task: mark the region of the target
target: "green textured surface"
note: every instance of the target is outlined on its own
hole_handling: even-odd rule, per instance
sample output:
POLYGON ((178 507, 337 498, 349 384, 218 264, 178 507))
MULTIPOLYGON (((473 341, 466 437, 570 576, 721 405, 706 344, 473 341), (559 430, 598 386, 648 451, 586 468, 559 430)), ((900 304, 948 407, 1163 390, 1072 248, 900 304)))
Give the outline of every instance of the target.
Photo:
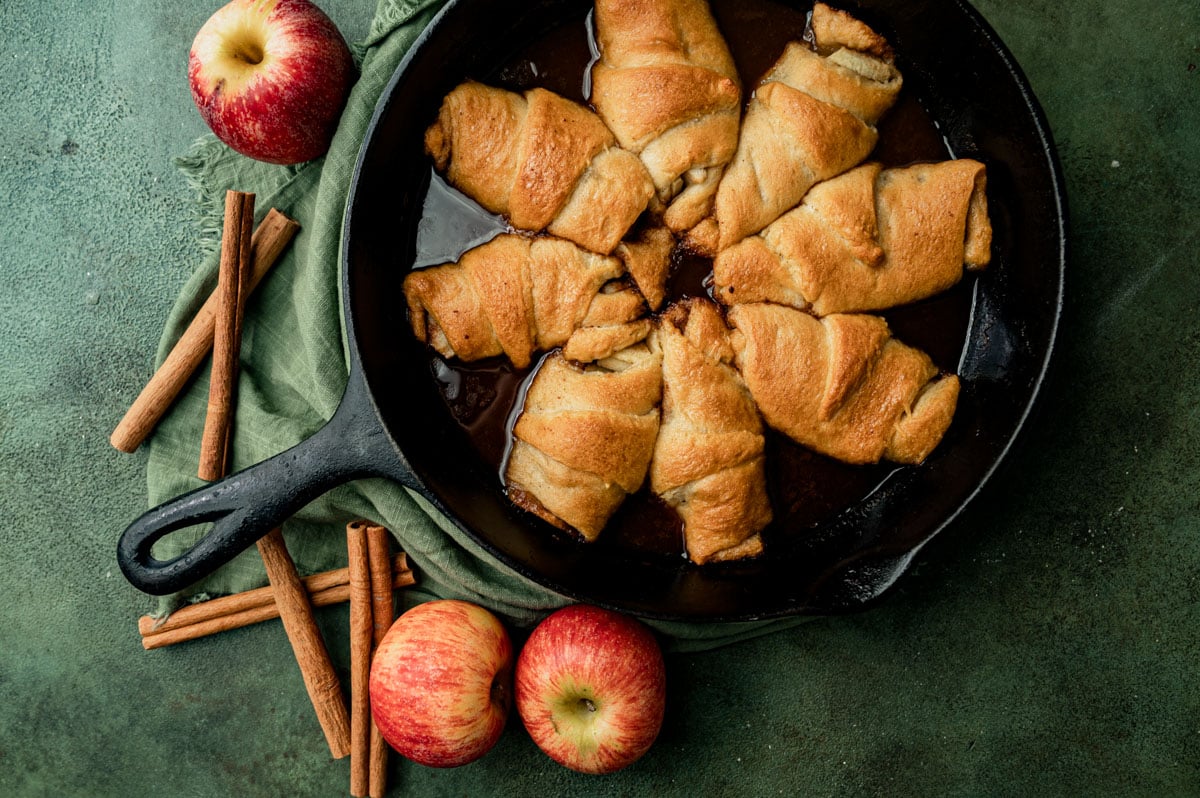
MULTIPOLYGON (((492 754, 454 772, 393 764, 395 795, 564 794, 1188 795, 1200 793, 1200 390, 1200 270, 1200 8, 1194 1, 980 0, 976 5, 1014 52, 1045 108, 1064 163, 1072 217, 1072 258, 1059 366, 1025 446, 983 496, 929 549, 890 601, 867 615, 814 623, 711 652, 669 658, 669 715, 660 742, 634 768, 603 780, 573 775, 540 754, 515 722, 492 754)), ((280 626, 271 623, 158 652, 142 652, 133 622, 154 603, 129 587, 114 566, 114 539, 145 506, 145 455, 122 456, 106 444, 111 429, 146 379, 165 315, 197 261, 188 191, 172 163, 203 130, 182 76, 187 46, 215 4, 7 2, 0 4, 0 138, 0 241, 0 513, 0 795, 327 795, 347 792, 347 761, 330 761, 280 626)), ((364 37, 373 9, 369 0, 324 4, 351 41, 364 37)), ((318 614, 339 668, 347 664, 345 609, 333 607, 318 614)))

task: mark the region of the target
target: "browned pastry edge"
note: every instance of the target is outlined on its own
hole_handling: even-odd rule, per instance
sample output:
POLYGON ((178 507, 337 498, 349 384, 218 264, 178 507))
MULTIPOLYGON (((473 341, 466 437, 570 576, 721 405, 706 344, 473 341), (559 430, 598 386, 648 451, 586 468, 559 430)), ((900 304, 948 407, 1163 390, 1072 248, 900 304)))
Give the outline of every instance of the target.
POLYGON ((560 530, 573 533, 577 538, 585 539, 568 524, 548 509, 537 498, 531 491, 515 486, 509 486, 505 491, 508 499, 517 507, 533 514, 560 530))
POLYGON ((636 238, 624 241, 612 253, 622 261, 652 311, 661 307, 666 295, 666 284, 669 274, 675 239, 666 227, 652 227, 641 231, 636 238))
POLYGON ((835 9, 821 2, 816 2, 813 8, 811 26, 816 44, 823 49, 838 46, 869 54, 888 63, 892 62, 894 56, 892 48, 886 39, 844 10, 835 9))

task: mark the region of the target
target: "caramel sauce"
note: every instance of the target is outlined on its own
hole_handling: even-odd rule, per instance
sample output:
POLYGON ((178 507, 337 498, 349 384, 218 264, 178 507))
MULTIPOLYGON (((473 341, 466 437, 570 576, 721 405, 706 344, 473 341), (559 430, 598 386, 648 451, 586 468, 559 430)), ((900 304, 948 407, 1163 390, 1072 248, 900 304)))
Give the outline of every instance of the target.
MULTIPOLYGON (((776 520, 763 532, 768 549, 774 540, 804 536, 874 492, 899 468, 891 463, 852 467, 810 451, 766 428, 766 475, 776 520)), ((536 367, 517 369, 501 358, 471 364, 444 360, 430 350, 430 369, 449 410, 483 460, 495 469, 502 483, 512 440, 511 431, 536 367)), ((518 92, 538 85, 585 104, 590 89, 589 70, 596 56, 590 12, 576 22, 547 31, 522 48, 493 74, 468 76, 518 92)), ((767 0, 711 0, 712 11, 735 59, 746 100, 790 40, 808 40, 808 12, 767 0)), ((954 371, 961 356, 971 311, 974 281, 967 279, 951 290, 928 300, 883 312, 897 338, 928 353, 943 371, 954 371)), ((461 196, 433 174, 418 237, 418 266, 455 260, 464 252, 507 229, 503 220, 488 214, 461 196)), ((594 545, 617 547, 632 556, 681 558, 684 554, 682 522, 674 511, 645 488, 625 501, 594 545)), ((870 158, 891 167, 952 157, 948 144, 919 101, 920 91, 907 78, 897 103, 879 123, 879 143, 870 158)), ((711 261, 678 247, 673 255, 667 303, 687 296, 711 296, 711 261)))

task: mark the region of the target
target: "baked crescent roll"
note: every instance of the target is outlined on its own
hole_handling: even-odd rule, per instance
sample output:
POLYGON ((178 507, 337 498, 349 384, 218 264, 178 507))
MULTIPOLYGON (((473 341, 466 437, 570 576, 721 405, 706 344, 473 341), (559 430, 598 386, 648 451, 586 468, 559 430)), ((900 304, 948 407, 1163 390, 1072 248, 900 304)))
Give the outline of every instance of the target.
POLYGON ((799 443, 825 455, 853 464, 875 463, 882 459, 908 464, 921 463, 939 443, 952 420, 959 393, 959 379, 953 375, 941 376, 927 354, 894 340, 883 318, 858 314, 837 314, 818 319, 794 308, 764 303, 735 305, 728 313, 736 364, 767 423, 799 443))
POLYGON ((756 91, 747 108, 737 150, 718 187, 712 216, 690 234, 696 248, 715 253, 758 231, 796 205, 814 184, 839 174, 862 162, 874 147, 878 136, 875 124, 895 100, 903 82, 887 42, 862 23, 847 14, 816 3, 811 24, 817 50, 802 42, 791 42, 756 91))
POLYGON ((566 344, 580 328, 592 328, 593 341, 576 344, 582 360, 605 356, 607 352, 645 336, 650 330, 642 297, 631 287, 610 283, 626 273, 618 258, 593 254, 565 240, 548 237, 529 238, 513 234, 503 234, 465 253, 458 262, 416 270, 407 276, 403 286, 413 333, 443 356, 469 361, 504 354, 518 367, 528 366, 534 353, 566 344))
POLYGON ((573 530, 589 542, 595 539, 627 495, 639 490, 644 481, 658 431, 662 381, 661 356, 641 342, 595 364, 582 367, 569 362, 559 353, 551 353, 541 364, 525 395, 523 408, 513 428, 513 444, 504 475, 508 496, 514 503, 565 530, 573 530))
POLYGON ((965 269, 978 271, 989 263, 992 232, 987 209, 985 168, 980 162, 965 159, 885 170, 878 164, 867 164, 812 187, 800 206, 784 214, 760 232, 719 253, 714 262, 714 296, 724 304, 767 301, 791 305, 822 316, 832 313, 885 309, 929 297, 958 283, 965 269))
POLYGON ((705 0, 597 0, 595 7, 595 33, 600 57, 592 68, 590 101, 624 148, 639 155, 655 184, 656 206, 664 207, 663 222, 674 231, 687 231, 710 213, 714 195, 723 170, 736 150, 741 109, 741 89, 734 63, 705 0))
POLYGON ((545 89, 533 88, 523 95, 469 81, 454 88, 443 101, 437 120, 425 132, 425 149, 447 181, 491 212, 507 216, 514 228, 534 232, 545 230, 601 254, 609 254, 646 207, 655 189, 640 159, 617 146, 614 136, 595 113, 545 89))
POLYGON ((728 340, 728 331, 717 306, 706 300, 694 299, 669 307, 650 340, 661 350, 663 375, 662 421, 650 466, 650 488, 677 511, 683 521, 688 558, 697 563, 737 559, 761 553, 763 546, 759 531, 771 521, 772 511, 767 494, 764 467, 764 439, 758 412, 746 386, 732 364, 734 354, 728 340))

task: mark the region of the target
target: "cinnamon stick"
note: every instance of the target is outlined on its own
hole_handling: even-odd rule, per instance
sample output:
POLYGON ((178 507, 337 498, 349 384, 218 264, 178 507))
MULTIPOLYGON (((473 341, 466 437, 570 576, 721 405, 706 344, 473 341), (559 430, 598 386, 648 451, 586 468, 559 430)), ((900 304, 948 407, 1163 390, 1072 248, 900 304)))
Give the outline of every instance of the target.
MULTIPOLYGON (((243 610, 160 631, 148 631, 143 634, 142 643, 144 649, 151 650, 189 641, 273 619, 279 618, 278 606, 273 603, 265 605, 250 607, 243 610)), ((350 589, 348 584, 341 584, 310 594, 310 602, 314 608, 344 603, 348 602, 350 589)), ((393 581, 393 588, 402 588, 415 583, 412 571, 398 571, 393 581)), ((143 620, 153 621, 148 615, 138 620, 141 628, 143 620)))
MULTIPOLYGON (((267 586, 181 607, 163 619, 144 614, 138 620, 139 633, 143 639, 143 648, 152 649, 197 638, 280 617, 272 588, 267 586)), ((302 578, 302 582, 313 606, 320 607, 346 602, 349 597, 349 568, 338 568, 302 578)), ((410 586, 416 582, 408 567, 406 555, 401 551, 392 560, 391 566, 395 573, 391 585, 392 589, 410 586)))
MULTIPOLYGON (((367 527, 367 536, 370 570, 373 635, 373 654, 392 624, 394 617, 394 603, 391 586, 393 561, 389 558, 390 544, 390 535, 385 527, 374 524, 367 527)), ((372 716, 370 724, 368 795, 372 798, 384 798, 386 791, 388 753, 389 748, 372 716)))
POLYGON ((363 522, 355 521, 348 524, 346 529, 350 583, 350 651, 351 687, 350 734, 350 795, 356 798, 367 798, 368 792, 370 720, 370 710, 367 688, 373 637, 371 572, 368 557, 366 526, 363 522))
POLYGON ((392 591, 389 586, 392 580, 392 571, 399 557, 405 557, 403 567, 407 569, 407 559, 402 551, 396 558, 390 557, 391 536, 387 529, 381 525, 371 524, 366 528, 371 576, 373 632, 373 645, 378 646, 394 621, 394 604, 392 591))
MULTIPOLYGON (((110 442, 118 450, 131 453, 137 449, 170 408, 193 374, 203 363, 212 347, 218 299, 215 291, 205 302, 172 350, 133 403, 111 435, 110 442)), ((276 262, 299 230, 299 224, 276 209, 270 209, 254 233, 251 244, 251 270, 241 293, 248 297, 276 262)))
MULTIPOLYGON (((349 754, 349 721, 338 678, 316 623, 311 602, 285 544, 280 530, 276 528, 260 539, 257 545, 273 590, 280 617, 293 651, 311 701, 334 758, 341 758, 349 754)), ((228 192, 217 304, 214 321, 214 383, 230 380, 230 374, 221 371, 223 362, 232 360, 232 373, 236 373, 236 358, 230 355, 240 331, 238 294, 249 279, 243 268, 250 258, 247 249, 246 219, 253 215, 245 212, 253 196, 235 192, 228 192)), ((228 440, 228 423, 233 411, 230 391, 219 387, 210 397, 210 404, 200 468, 202 476, 216 480, 224 475, 226 466, 225 445, 228 440)))
POLYGON ((213 356, 207 412, 203 431, 198 476, 205 480, 216 480, 225 473, 227 463, 239 362, 244 298, 242 291, 247 280, 251 254, 252 228, 255 194, 230 190, 226 193, 225 212, 218 280, 216 291, 218 298, 213 340, 213 356))
MULTIPOLYGON (((216 304, 212 323, 214 356, 213 376, 201 458, 200 475, 209 480, 224 476, 227 462, 228 427, 233 413, 232 383, 237 367, 237 354, 242 302, 239 298, 252 277, 246 272, 251 261, 249 227, 253 213, 253 195, 231 191, 226 194, 226 210, 216 304)), ((334 758, 341 758, 349 753, 348 716, 337 676, 315 620, 312 605, 279 530, 274 529, 257 542, 273 590, 280 617, 292 647, 307 690, 334 758)))
POLYGON ((263 559, 279 610, 281 620, 291 644, 307 690, 333 757, 338 760, 350 754, 349 719, 339 680, 315 620, 310 602, 279 529, 274 529, 258 541, 258 549, 263 559))

